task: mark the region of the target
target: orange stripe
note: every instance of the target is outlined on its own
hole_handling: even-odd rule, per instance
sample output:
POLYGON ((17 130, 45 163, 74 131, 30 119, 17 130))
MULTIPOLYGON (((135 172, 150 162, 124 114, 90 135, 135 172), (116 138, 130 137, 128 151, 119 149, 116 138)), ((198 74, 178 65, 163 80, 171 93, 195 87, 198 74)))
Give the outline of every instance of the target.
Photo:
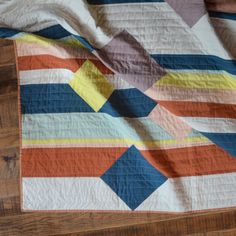
MULTIPOLYGON (((23 149, 21 160, 22 176, 27 177, 63 177, 86 176, 97 177, 102 175, 128 148, 36 148, 34 149, 23 149)), ((164 150, 142 150, 141 153, 153 166, 169 177, 192 176, 197 175, 216 174, 236 171, 236 159, 231 157, 228 153, 214 145, 204 146, 183 148, 179 148, 164 150)))
MULTIPOLYGON (((28 56, 18 57, 19 71, 25 70, 46 69, 60 68, 64 69, 68 69, 74 72, 76 72, 80 67, 86 60, 87 59, 80 59, 76 58, 72 59, 64 59, 49 55, 39 55, 35 56, 28 56)), ((112 72, 104 65, 98 60, 90 59, 103 74, 111 74, 114 72, 112 72)))
POLYGON ((178 116, 187 117, 209 117, 228 118, 236 118, 236 105, 230 104, 206 103, 208 102, 196 102, 176 101, 158 101, 158 103, 167 109, 171 112, 178 116))
POLYGON ((64 177, 87 176, 101 176, 128 148, 43 148, 37 148, 35 149, 22 149, 21 163, 22 175, 24 177, 64 177))
POLYGON ((143 155, 152 165, 158 169, 168 177, 194 176, 199 175, 216 174, 223 173, 232 172, 236 171, 236 159, 231 156, 226 152, 222 149, 221 149, 216 145, 209 145, 207 146, 203 146, 182 148, 178 148, 166 150, 158 150, 140 151, 143 155))

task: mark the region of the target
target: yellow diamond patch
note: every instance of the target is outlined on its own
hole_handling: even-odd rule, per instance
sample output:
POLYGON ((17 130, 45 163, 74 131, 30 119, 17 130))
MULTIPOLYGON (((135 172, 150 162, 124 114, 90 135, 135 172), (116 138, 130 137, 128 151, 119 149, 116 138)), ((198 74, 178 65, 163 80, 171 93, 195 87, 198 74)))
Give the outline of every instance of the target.
POLYGON ((98 69, 91 61, 87 60, 84 63, 74 75, 73 79, 69 82, 69 84, 76 93, 80 96, 97 112, 104 104, 110 96, 114 90, 114 89, 107 79, 98 69))

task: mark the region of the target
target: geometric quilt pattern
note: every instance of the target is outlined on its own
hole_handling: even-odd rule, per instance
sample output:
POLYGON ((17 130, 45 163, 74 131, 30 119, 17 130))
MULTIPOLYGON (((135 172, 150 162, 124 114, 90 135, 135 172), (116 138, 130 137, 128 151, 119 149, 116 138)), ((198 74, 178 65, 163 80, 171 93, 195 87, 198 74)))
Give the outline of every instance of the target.
POLYGON ((203 1, 189 0, 153 0, 147 1, 125 0, 89 0, 87 3, 73 0, 68 4, 55 0, 50 5, 50 13, 44 0, 25 4, 14 1, 3 3, 4 7, 0 9, 1 20, 0 37, 15 40, 17 55, 19 96, 21 172, 21 206, 23 211, 88 211, 187 212, 209 210, 236 206, 236 83, 236 61, 229 49, 234 44, 235 36, 229 28, 234 29, 235 19, 232 14, 212 12, 208 15, 203 1), (17 9, 6 14, 2 9, 17 9))

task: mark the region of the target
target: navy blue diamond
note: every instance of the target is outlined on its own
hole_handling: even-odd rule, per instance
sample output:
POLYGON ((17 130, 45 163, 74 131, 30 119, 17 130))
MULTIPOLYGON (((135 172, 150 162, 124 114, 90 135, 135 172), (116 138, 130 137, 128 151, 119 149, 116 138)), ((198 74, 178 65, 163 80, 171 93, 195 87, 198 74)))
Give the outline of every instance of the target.
POLYGON ((102 180, 107 184, 108 184, 113 191, 133 210, 136 208, 149 196, 161 185, 168 179, 151 165, 141 154, 136 148, 135 146, 132 146, 101 176, 102 180))

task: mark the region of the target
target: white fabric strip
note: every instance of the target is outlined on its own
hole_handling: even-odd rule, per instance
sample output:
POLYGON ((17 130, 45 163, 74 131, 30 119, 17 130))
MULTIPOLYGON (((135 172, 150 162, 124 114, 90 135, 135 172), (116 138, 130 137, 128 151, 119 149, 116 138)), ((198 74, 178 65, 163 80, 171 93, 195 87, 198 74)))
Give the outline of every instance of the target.
POLYGON ((232 207, 236 205, 236 173, 231 173, 227 174, 208 175, 200 176, 195 176, 169 179, 144 201, 136 210, 145 211, 167 211, 176 212, 191 211, 212 209, 228 207, 232 207))
POLYGON ((69 83, 69 82, 73 77, 74 73, 72 71, 65 69, 41 69, 39 70, 34 70, 20 71, 19 73, 20 81, 20 85, 39 84, 43 84, 62 83, 69 83))
MULTIPOLYGON (((29 178, 23 177, 23 210, 30 210, 97 210, 130 210, 126 204, 99 178, 93 177, 94 178, 86 177, 80 178, 76 177, 66 178, 29 178)), ((227 207, 232 207, 236 205, 236 173, 231 173, 227 174, 223 174, 185 177, 169 179, 155 191, 134 210, 141 211, 164 211, 177 212, 203 210, 227 207)))
POLYGON ((236 119, 224 118, 213 118, 199 117, 201 118, 193 117, 182 117, 183 121, 185 121, 192 127, 197 130, 202 132, 217 133, 236 133, 236 119))
POLYGON ((102 179, 94 177, 86 177, 80 178, 76 177, 60 178, 25 178, 25 176, 22 180, 23 188, 23 210, 111 210, 131 210, 102 179))
POLYGON ((189 27, 173 9, 166 3, 160 3, 147 3, 117 4, 99 5, 91 6, 91 10, 99 26, 111 34, 118 29, 125 29, 139 41, 149 53, 154 54, 156 53, 161 54, 202 54, 202 49, 201 45, 189 27))

